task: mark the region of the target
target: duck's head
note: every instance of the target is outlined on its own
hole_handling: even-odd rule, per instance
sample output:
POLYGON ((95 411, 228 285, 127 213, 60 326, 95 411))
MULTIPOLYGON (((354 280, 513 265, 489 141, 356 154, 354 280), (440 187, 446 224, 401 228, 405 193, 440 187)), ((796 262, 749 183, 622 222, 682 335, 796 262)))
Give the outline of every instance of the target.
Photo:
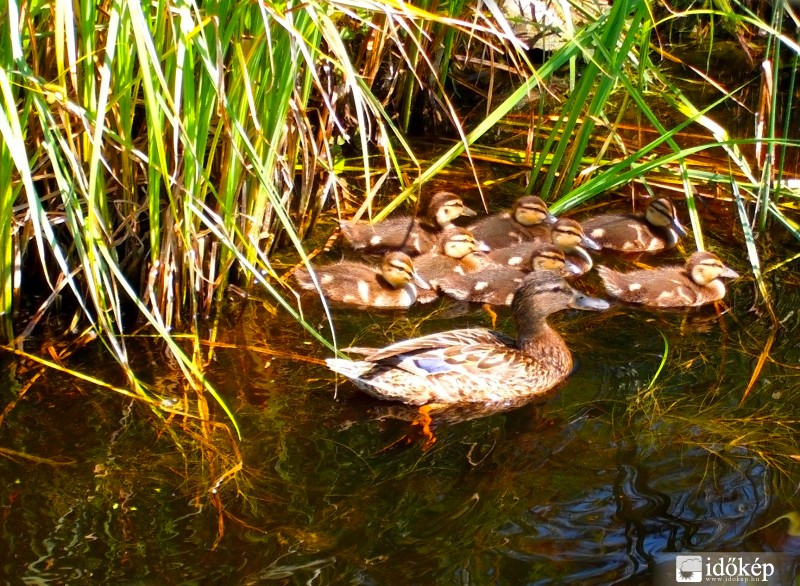
POLYGON ((560 276, 552 271, 533 272, 527 275, 515 293, 512 303, 512 311, 518 328, 525 330, 525 324, 540 321, 549 315, 568 308, 601 311, 609 308, 609 303, 601 299, 590 297, 575 289, 560 276))
POLYGON ((529 263, 531 271, 551 271, 562 276, 567 276, 577 274, 581 271, 575 264, 567 261, 563 252, 557 247, 553 245, 543 245, 535 250, 531 255, 529 263))
POLYGON ((582 227, 577 221, 566 218, 561 218, 554 225, 551 232, 551 237, 552 241, 558 248, 567 253, 572 252, 582 246, 594 250, 600 250, 601 246, 594 240, 585 235, 582 227))
POLYGON ((412 259, 404 253, 395 251, 385 254, 381 266, 381 274, 385 281, 390 284, 393 288, 398 289, 413 281, 417 286, 423 289, 430 289, 430 285, 418 274, 414 268, 412 259))
POLYGON ((727 266, 713 253, 700 251, 691 255, 686 264, 686 270, 692 280, 697 284, 701 286, 707 286, 713 281, 719 278, 738 278, 739 274, 735 271, 727 266))
POLYGON ((433 195, 428 205, 427 212, 428 217, 440 227, 445 228, 451 225, 453 220, 461 216, 475 216, 476 212, 465 205, 460 197, 452 192, 444 191, 439 191, 433 195))
POLYGON ((518 223, 524 226, 535 226, 544 223, 552 225, 557 221, 557 218, 549 212, 547 207, 543 200, 535 196, 525 196, 518 199, 513 206, 512 212, 515 219, 518 223))
POLYGON ((456 259, 461 259, 480 250, 479 245, 470 231, 462 228, 452 228, 443 234, 440 240, 440 253, 446 256, 456 259))
POLYGON ((680 223, 677 217, 676 209, 672 201, 667 198, 657 198, 649 202, 646 209, 645 216, 646 221, 653 226, 661 228, 670 228, 680 237, 686 236, 686 231, 680 223))

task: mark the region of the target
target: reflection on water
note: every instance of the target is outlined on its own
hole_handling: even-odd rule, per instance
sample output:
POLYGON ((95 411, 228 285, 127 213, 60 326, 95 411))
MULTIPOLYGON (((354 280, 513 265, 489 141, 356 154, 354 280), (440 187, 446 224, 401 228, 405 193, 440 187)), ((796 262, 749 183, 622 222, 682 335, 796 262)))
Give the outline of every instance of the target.
MULTIPOLYGON (((437 442, 428 452, 399 440, 410 433, 408 414, 361 394, 319 366, 243 350, 220 350, 209 374, 235 411, 243 427, 245 469, 239 482, 223 485, 224 517, 206 503, 202 461, 190 445, 155 433, 139 409, 51 372, 32 388, 0 425, 0 446, 59 462, 58 467, 8 456, 2 460, 2 577, 30 583, 124 583, 473 584, 650 583, 653 567, 670 552, 783 549, 797 553, 799 537, 789 535, 791 517, 767 527, 769 522, 798 509, 796 454, 798 370, 797 318, 790 315, 800 300, 787 268, 770 275, 779 292, 778 317, 790 317, 778 332, 762 375, 742 407, 740 401, 770 329, 766 320, 750 312, 752 289, 746 279, 733 285, 729 302, 733 310, 720 318, 712 308, 690 313, 657 313, 618 307, 602 315, 566 312, 552 318, 572 349, 578 366, 572 377, 546 401, 478 419, 437 422, 437 442)), ((431 309, 383 314, 339 309, 335 312, 340 343, 374 345, 444 329, 490 324, 481 309, 445 303, 431 309)), ((252 348, 265 343, 303 356, 324 357, 322 350, 290 322, 277 322, 260 303, 248 303, 227 328, 227 341, 252 348)), ((152 375, 156 384, 173 385, 175 377, 153 352, 152 375)), ((6 360, 4 382, 7 401, 18 386, 15 362, 6 360)), ((303 306, 313 323, 325 323, 312 300, 303 306)), ((498 328, 512 331, 508 312, 501 312, 498 328)), ((590 291, 598 285, 591 277, 583 283, 590 291)), ((86 356, 86 363, 101 363, 97 356, 86 356)))

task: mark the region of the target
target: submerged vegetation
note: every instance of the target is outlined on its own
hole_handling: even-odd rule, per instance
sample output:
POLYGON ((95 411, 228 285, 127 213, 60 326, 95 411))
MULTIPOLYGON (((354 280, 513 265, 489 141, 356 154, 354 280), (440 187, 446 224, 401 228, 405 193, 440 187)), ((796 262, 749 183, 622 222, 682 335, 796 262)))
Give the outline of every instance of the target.
MULTIPOLYGON (((685 198, 698 250, 706 241, 697 195, 730 203, 760 295, 755 305, 776 316, 764 274, 792 259, 773 254, 770 267, 762 264, 768 233, 797 239, 798 167, 797 35, 798 18, 789 2, 750 7, 735 2, 704 9, 628 0, 604 3, 557 3, 560 24, 526 25, 494 3, 317 2, 82 2, 12 2, 0 35, 0 223, 0 303, 6 348, 50 368, 69 370, 69 355, 97 339, 127 375, 124 383, 93 382, 142 401, 161 418, 179 417, 197 438, 230 437, 229 460, 214 470, 217 485, 241 469, 234 431, 215 421, 206 393, 238 424, 203 372, 214 356, 217 311, 235 285, 259 285, 270 295, 275 320, 297 319, 320 344, 335 348, 334 332, 323 334, 304 320, 296 296, 270 263, 270 253, 280 246, 294 247, 304 263, 303 241, 322 214, 379 218, 410 202, 457 157, 506 165, 508 180, 542 196, 556 214, 617 191, 636 194, 672 191, 685 198), (131 335, 157 333, 184 377, 183 388, 168 392, 145 382, 131 351, 131 335), (26 342, 45 318, 60 325, 67 341, 34 349, 26 342), (716 65, 719 44, 738 55, 730 73, 716 65), (411 139, 436 135, 436 145, 411 139)), ((489 205, 492 193, 475 172, 475 184, 489 205)))

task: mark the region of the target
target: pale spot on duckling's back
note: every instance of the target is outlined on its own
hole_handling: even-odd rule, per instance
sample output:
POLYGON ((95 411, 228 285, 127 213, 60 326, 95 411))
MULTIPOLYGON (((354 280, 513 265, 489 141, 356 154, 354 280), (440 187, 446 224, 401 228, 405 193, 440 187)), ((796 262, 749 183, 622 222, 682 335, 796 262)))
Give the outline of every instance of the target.
POLYGON ((370 300, 370 285, 367 281, 359 280, 357 283, 357 288, 359 297, 362 303, 368 303, 370 300))

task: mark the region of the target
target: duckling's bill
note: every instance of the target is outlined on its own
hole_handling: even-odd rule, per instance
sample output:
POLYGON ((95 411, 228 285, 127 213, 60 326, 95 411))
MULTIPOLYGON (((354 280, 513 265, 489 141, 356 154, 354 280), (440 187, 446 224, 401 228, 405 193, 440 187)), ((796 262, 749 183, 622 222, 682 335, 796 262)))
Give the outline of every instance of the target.
POLYGON ((431 285, 427 281, 422 278, 416 270, 412 270, 411 275, 416 286, 422 289, 427 290, 431 290, 431 285))
POLYGON ((589 237, 590 236, 583 235, 581 239, 581 244, 586 247, 592 250, 599 251, 602 249, 602 246, 595 240, 589 237))
POLYGON ((671 229, 677 233, 679 237, 684 237, 688 234, 683 226, 682 226, 677 217, 673 217, 670 221, 670 225, 671 229))

